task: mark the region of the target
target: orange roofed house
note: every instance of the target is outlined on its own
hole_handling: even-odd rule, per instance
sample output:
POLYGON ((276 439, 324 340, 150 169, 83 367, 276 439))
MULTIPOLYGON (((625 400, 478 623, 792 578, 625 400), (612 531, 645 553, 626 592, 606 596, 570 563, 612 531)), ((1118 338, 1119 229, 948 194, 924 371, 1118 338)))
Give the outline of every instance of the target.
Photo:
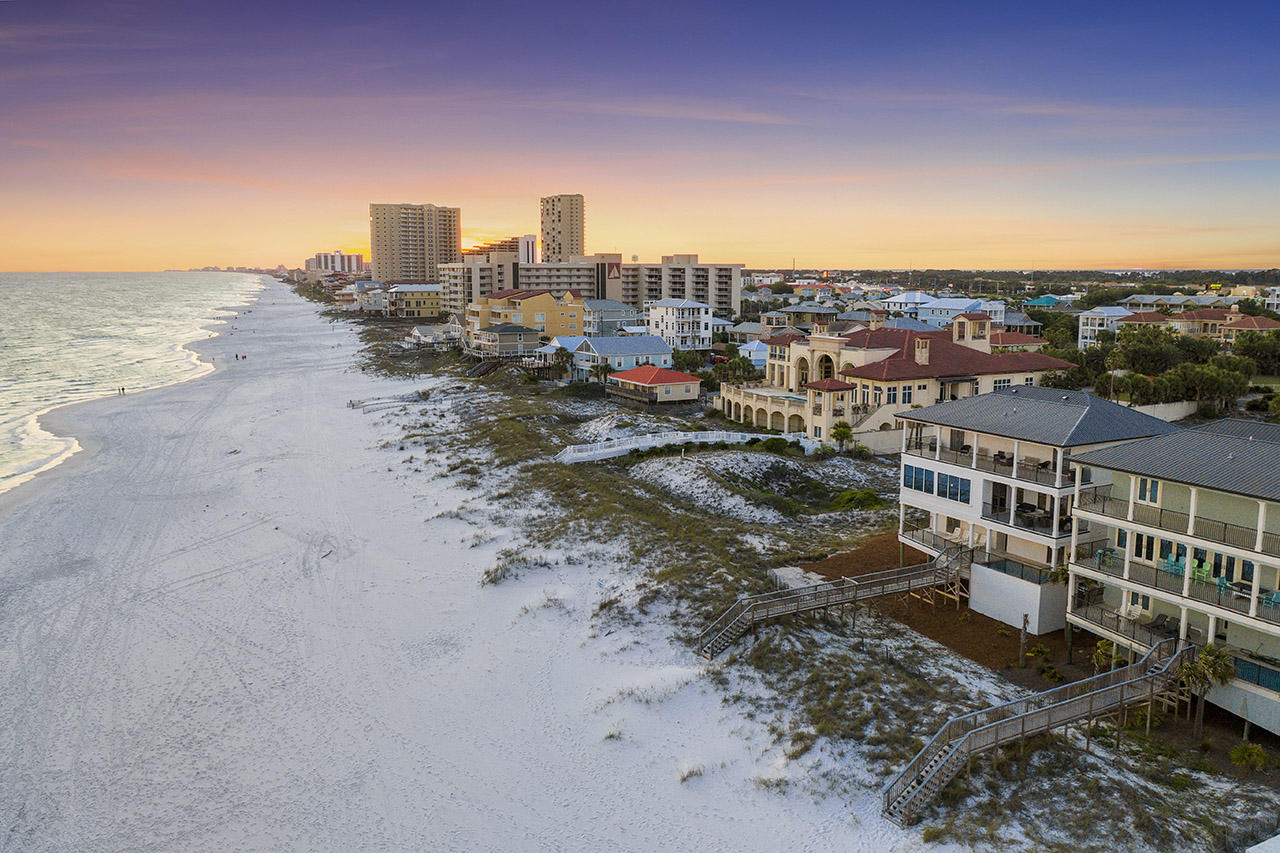
POLYGON ((606 385, 606 393, 618 397, 651 404, 660 403, 693 402, 699 398, 701 391, 701 380, 694 376, 682 372, 650 365, 644 365, 609 375, 606 385))
POLYGON ((718 405, 729 419, 785 432, 803 432, 813 438, 829 442, 832 425, 845 420, 857 431, 899 429, 901 424, 900 414, 911 409, 1020 385, 1038 385, 1047 373, 1071 369, 1071 363, 1032 351, 994 351, 990 318, 983 313, 957 316, 948 330, 930 331, 884 328, 831 334, 827 325, 817 323, 811 335, 784 335, 763 339, 769 348, 764 383, 722 386, 718 405))

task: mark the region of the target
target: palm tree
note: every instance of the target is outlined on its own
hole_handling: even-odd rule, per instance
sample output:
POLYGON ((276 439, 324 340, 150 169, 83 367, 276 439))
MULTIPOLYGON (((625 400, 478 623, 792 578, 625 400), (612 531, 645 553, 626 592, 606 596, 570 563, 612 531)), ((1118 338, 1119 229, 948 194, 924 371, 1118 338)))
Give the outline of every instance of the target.
POLYGON ((1211 687, 1228 683, 1236 676, 1234 661, 1231 655, 1216 645, 1210 644, 1200 648, 1193 660, 1184 662, 1179 666, 1178 675, 1197 696, 1197 701, 1194 726, 1194 738, 1202 737, 1205 696, 1211 687))
POLYGON ((614 368, 606 361, 602 361, 595 364, 591 369, 591 374, 603 385, 610 374, 614 372, 614 368))
POLYGON ((1097 642, 1092 657, 1092 661, 1095 667, 1095 675, 1104 670, 1110 671, 1115 665, 1123 660, 1117 653, 1115 646, 1111 641, 1103 639, 1097 642))
POLYGON ((832 426, 830 436, 834 440, 838 443, 839 449, 842 453, 846 442, 852 437, 853 431, 851 425, 845 421, 839 421, 832 426))
POLYGON ((560 371, 562 375, 568 373, 574 359, 574 355, 565 348, 561 347, 555 351, 552 359, 553 363, 560 371))

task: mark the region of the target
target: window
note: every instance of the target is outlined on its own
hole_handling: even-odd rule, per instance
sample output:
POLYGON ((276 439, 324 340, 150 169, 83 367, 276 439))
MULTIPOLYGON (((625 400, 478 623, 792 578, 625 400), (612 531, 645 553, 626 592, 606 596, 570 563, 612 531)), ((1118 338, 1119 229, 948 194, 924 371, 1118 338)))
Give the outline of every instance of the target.
POLYGON ((821 431, 822 431, 820 426, 814 426, 813 430, 813 434, 815 438, 821 438, 821 431))
POLYGON ((1116 544, 1117 548, 1123 548, 1127 547, 1127 539, 1128 535, 1126 530, 1121 529, 1117 529, 1116 534, 1116 544))
POLYGON ((904 385, 902 388, 902 403, 907 404, 911 404, 913 401, 913 389, 911 385, 904 385))
POLYGON ((1150 610, 1150 597, 1146 595, 1140 595, 1135 592, 1130 592, 1130 601, 1131 605, 1139 605, 1144 610, 1150 610))
POLYGON ((1007 378, 1001 378, 999 379, 995 379, 993 383, 993 390, 999 390, 1008 388, 1012 385, 1012 380, 1007 378))
POLYGON ((1024 384, 1029 386, 1034 384, 1034 376, 1027 376, 1024 380, 1024 384))
POLYGON ((897 386, 889 386, 886 390, 886 403, 892 405, 897 403, 897 398, 898 390, 897 386))
POLYGON ((1138 480, 1138 488, 1137 501, 1152 504, 1158 504, 1159 496, 1159 481, 1155 479, 1140 477, 1138 480))
POLYGON ((540 313, 535 313, 534 318, 535 322, 545 322, 546 316, 544 312, 538 312, 540 313))
POLYGON ((947 474, 939 473, 937 477, 936 495, 940 497, 959 502, 968 503, 970 499, 971 481, 967 479, 947 474))
POLYGON ((1147 536, 1143 534, 1134 533, 1134 557, 1150 562, 1154 560, 1155 537, 1147 536))

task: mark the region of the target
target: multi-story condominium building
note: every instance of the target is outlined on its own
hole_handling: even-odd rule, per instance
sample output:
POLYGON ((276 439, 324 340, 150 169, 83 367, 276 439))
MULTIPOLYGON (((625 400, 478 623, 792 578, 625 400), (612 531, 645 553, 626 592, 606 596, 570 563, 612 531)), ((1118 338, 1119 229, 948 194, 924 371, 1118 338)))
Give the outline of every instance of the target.
POLYGON ((646 304, 647 325, 650 334, 660 337, 674 349, 687 350, 710 350, 712 343, 711 322, 712 310, 710 305, 695 300, 676 298, 664 298, 646 304))
POLYGON ((640 310, 611 299, 584 299, 583 304, 583 334, 590 337, 616 336, 621 328, 643 324, 640 310))
POLYGON ((333 252, 320 252, 305 260, 305 267, 306 271, 336 272, 356 274, 368 271, 369 265, 365 263, 363 255, 359 253, 351 254, 343 253, 340 249, 333 252))
POLYGON ((831 428, 841 420, 862 431, 900 428, 900 415, 913 407, 958 399, 1005 388, 1038 385, 1046 373, 1070 369, 1071 363, 1036 352, 991 352, 989 319, 984 315, 960 316, 953 321, 951 329, 926 332, 889 328, 832 334, 819 323, 810 335, 786 334, 762 339, 770 347, 763 382, 743 386, 722 384, 719 401, 727 418, 787 432, 803 431, 814 438, 829 442, 831 428))
POLYGON ((518 255, 512 252, 492 252, 485 255, 472 255, 451 264, 444 264, 439 267, 440 280, 444 287, 444 301, 446 310, 459 314, 465 310, 467 305, 493 293, 518 288, 518 255))
POLYGON ((1078 331, 1077 348, 1084 349, 1098 345, 1100 332, 1106 331, 1116 333, 1118 321, 1130 316, 1132 312, 1126 308, 1118 306, 1098 306, 1082 312, 1078 316, 1078 331))
POLYGON ((478 299, 467 306, 464 327, 467 341, 475 340, 479 332, 492 325, 507 323, 529 327, 547 337, 583 334, 583 300, 573 291, 560 295, 544 290, 529 290, 519 289, 496 292, 478 299))
POLYGON ((699 262, 697 255, 665 255, 659 264, 623 263, 619 253, 601 253, 588 257, 575 257, 562 262, 522 263, 514 253, 491 253, 486 257, 466 257, 462 263, 442 266, 441 273, 451 310, 462 310, 467 303, 500 287, 495 283, 501 281, 504 287, 549 290, 558 293, 576 290, 598 299, 610 299, 640 309, 648 302, 666 298, 684 298, 707 302, 718 316, 729 317, 737 313, 741 305, 741 264, 709 264, 699 262))
POLYGON ((541 219, 542 261, 546 263, 560 263, 585 254, 584 242, 585 226, 585 203, 582 194, 561 194, 542 198, 540 204, 541 219))
POLYGON ((596 258, 601 265, 602 296, 641 308, 650 302, 668 298, 693 300, 707 303, 717 316, 729 318, 739 313, 741 308, 741 264, 721 264, 702 262, 697 254, 679 254, 662 256, 660 263, 622 263, 619 255, 596 254, 596 258))
POLYGON ((522 264, 531 264, 537 262, 537 236, 532 234, 516 236, 484 243, 462 250, 462 258, 483 257, 495 252, 514 253, 517 257, 517 261, 522 264))
POLYGON ((426 318, 435 317, 443 313, 443 286, 438 284, 408 284, 391 286, 388 292, 388 312, 390 316, 413 318, 426 318))
MULTIPOLYGON (((1087 393, 1031 386, 1022 386, 903 412, 899 540, 934 556, 955 542, 975 551, 968 587, 970 608, 1020 628, 1025 613, 1030 633, 1041 634, 1064 627, 1068 588, 1052 571, 1067 564, 1076 481, 1092 487, 1107 479, 1086 466, 1070 467, 1071 461, 1085 451, 1176 431, 1169 423, 1087 393)), ((1088 538, 1096 529, 1087 524, 1076 535, 1088 538)))
POLYGON ((1080 482, 1074 492, 1074 524, 1067 619, 1070 624, 1139 654, 1167 636, 1223 646, 1235 657, 1237 678, 1230 684, 1213 688, 1207 696, 1213 703, 1276 734, 1280 729, 1280 425, 1228 419, 1135 442, 1074 455, 1069 461, 1078 472, 1088 470, 1107 484, 1080 482))
POLYGON ((370 204, 370 225, 373 278, 389 283, 408 281, 435 283, 439 280, 438 266, 461 261, 461 241, 460 208, 427 204, 370 204))

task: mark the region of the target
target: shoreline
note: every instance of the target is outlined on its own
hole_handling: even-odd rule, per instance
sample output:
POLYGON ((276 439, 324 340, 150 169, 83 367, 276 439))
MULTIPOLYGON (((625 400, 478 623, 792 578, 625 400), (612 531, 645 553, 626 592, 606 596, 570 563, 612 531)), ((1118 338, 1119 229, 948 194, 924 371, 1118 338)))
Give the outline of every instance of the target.
MULTIPOLYGON (((76 417, 83 407, 117 399, 116 395, 108 394, 54 405, 28 416, 35 427, 57 438, 69 441, 70 445, 34 470, 13 475, 21 479, 0 491, 0 522, 12 510, 39 495, 42 487, 49 485, 57 473, 64 472, 70 477, 88 462, 101 447, 101 442, 86 430, 84 424, 76 417)), ((269 286, 267 276, 259 276, 259 288, 242 303, 219 306, 214 309, 219 315, 200 324, 196 330, 210 332, 207 336, 178 343, 173 348, 178 351, 185 351, 195 372, 190 375, 126 393, 125 397, 135 397, 205 378, 225 368, 225 361, 221 364, 195 349, 200 344, 220 338, 228 329, 232 321, 257 302, 269 286)))

